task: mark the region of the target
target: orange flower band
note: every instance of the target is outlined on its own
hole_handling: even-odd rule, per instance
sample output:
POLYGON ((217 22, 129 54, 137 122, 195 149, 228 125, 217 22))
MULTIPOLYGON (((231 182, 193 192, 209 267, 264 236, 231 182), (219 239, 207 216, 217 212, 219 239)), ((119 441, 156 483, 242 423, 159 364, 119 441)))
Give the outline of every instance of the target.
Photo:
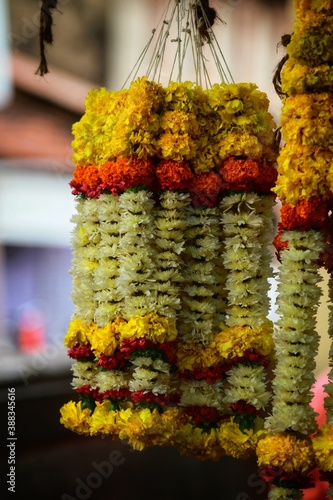
POLYGON ((159 161, 156 165, 152 159, 141 159, 135 157, 131 158, 118 158, 114 161, 108 162, 98 167, 94 165, 86 166, 77 166, 70 184, 74 195, 82 194, 87 197, 93 197, 98 198, 103 191, 110 192, 115 195, 119 195, 127 189, 137 187, 145 187, 153 191, 166 190, 186 190, 191 194, 193 206, 206 205, 212 207, 216 205, 221 199, 226 190, 239 191, 255 191, 262 194, 268 193, 275 184, 277 172, 273 165, 266 165, 250 159, 230 158, 220 164, 217 172, 212 170, 206 173, 194 174, 189 162, 168 160, 159 161))

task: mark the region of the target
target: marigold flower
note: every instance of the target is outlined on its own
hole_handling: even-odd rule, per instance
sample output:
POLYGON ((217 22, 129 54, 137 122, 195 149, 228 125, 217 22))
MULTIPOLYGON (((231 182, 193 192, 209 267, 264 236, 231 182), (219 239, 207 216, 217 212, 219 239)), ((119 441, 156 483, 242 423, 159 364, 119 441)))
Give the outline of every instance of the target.
POLYGON ((156 170, 156 174, 159 184, 162 189, 177 190, 175 189, 183 190, 187 189, 192 180, 194 176, 191 170, 189 163, 185 162, 179 162, 171 160, 163 160, 158 163, 156 170))
POLYGON ((281 221, 279 224, 279 228, 288 230, 289 231, 297 229, 304 231, 310 229, 319 229, 323 228, 327 220, 328 209, 327 202, 320 197, 313 196, 308 199, 299 200, 295 206, 293 207, 286 203, 280 208, 280 215, 281 221))
POLYGON ((154 178, 154 162, 150 159, 144 160, 136 157, 130 158, 118 158, 114 161, 102 164, 99 170, 103 189, 110 191, 115 195, 119 194, 129 188, 146 186, 145 187, 153 186, 154 178))
POLYGON ((91 197, 98 198, 100 194, 100 186, 102 181, 99 174, 99 170, 97 166, 93 165, 84 166, 78 165, 75 170, 73 174, 73 178, 69 184, 73 189, 71 193, 75 195, 83 193, 87 197, 91 197))
POLYGON ((284 433, 278 433, 274 435, 268 435, 259 441, 256 450, 258 461, 258 465, 261 467, 272 467, 277 468, 281 467, 282 471, 289 473, 290 472, 300 472, 305 474, 314 467, 315 464, 314 455, 310 439, 299 438, 294 434, 284 433))
POLYGON ((218 440, 221 447, 225 452, 229 456, 240 459, 245 459, 254 453, 259 439, 265 435, 265 432, 259 429, 245 429, 242 432, 237 424, 232 417, 229 422, 224 422, 220 424, 217 433, 218 440))
POLYGON ((149 313, 144 316, 137 315, 130 318, 130 320, 120 328, 120 338, 132 340, 142 338, 153 341, 155 343, 162 343, 175 340, 177 336, 177 331, 174 319, 160 316, 155 313, 149 313))
POLYGON ((324 424, 313 438, 313 447, 317 462, 318 467, 322 470, 325 471, 333 472, 333 427, 328 424, 324 424))
POLYGON ((222 196, 223 184, 221 176, 217 172, 209 171, 211 172, 199 174, 193 177, 191 185, 189 187, 190 194, 192 199, 192 202, 195 207, 203 205, 210 207, 216 206, 219 202, 222 196))
POLYGON ((247 159, 240 159, 231 157, 221 163, 218 170, 224 182, 225 188, 234 191, 255 191, 264 193, 269 191, 275 184, 277 177, 277 170, 271 165, 264 165, 255 160, 247 159))
POLYGON ((91 410, 87 408, 82 410, 81 401, 77 403, 70 401, 64 405, 60 410, 61 415, 60 422, 63 425, 67 428, 79 434, 89 434, 89 427, 91 410))

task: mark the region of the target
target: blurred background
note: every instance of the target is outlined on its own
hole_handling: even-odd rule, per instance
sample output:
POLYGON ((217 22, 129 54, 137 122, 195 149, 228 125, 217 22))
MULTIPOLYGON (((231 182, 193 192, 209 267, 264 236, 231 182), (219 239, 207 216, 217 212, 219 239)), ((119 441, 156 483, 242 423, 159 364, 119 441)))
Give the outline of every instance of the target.
MULTIPOLYGON (((166 5, 166 0, 58 0, 59 10, 54 16, 54 45, 46 49, 50 72, 43 78, 35 74, 39 61, 39 0, 0 0, 0 382, 1 413, 5 415, 8 387, 15 387, 17 400, 16 418, 17 432, 16 478, 19 498, 58 499, 88 498, 106 500, 153 498, 196 500, 214 491, 214 498, 229 500, 264 499, 267 493, 257 474, 255 461, 240 462, 226 458, 216 463, 202 463, 168 449, 152 449, 141 453, 133 452, 123 443, 77 436, 59 425, 59 408, 72 398, 70 363, 62 343, 72 312, 70 270, 71 261, 70 238, 74 201, 68 185, 74 168, 71 159, 71 128, 84 112, 84 99, 89 89, 104 86, 113 90, 121 89, 166 5), (96 472, 96 465, 109 460, 111 450, 118 453, 118 464, 109 475, 96 472)), ((211 0, 225 24, 216 26, 216 35, 235 82, 254 82, 270 99, 272 113, 278 123, 281 104, 271 84, 275 66, 284 54, 277 46, 282 35, 291 32, 293 19, 292 0, 211 0)), ((318 317, 322 337, 317 367, 318 374, 325 368, 328 348, 327 332, 326 284, 324 279, 323 298, 318 317)), ((4 478, 8 472, 6 443, 6 418, 1 433, 1 470, 4 478)))

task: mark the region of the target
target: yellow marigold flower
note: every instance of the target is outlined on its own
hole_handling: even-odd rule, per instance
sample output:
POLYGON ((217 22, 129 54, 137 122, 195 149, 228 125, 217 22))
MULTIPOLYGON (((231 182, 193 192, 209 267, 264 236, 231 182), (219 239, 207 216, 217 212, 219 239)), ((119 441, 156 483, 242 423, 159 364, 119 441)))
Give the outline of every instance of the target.
POLYGON ((116 424, 116 412, 109 410, 110 403, 107 399, 101 403, 97 402, 93 413, 90 419, 90 427, 89 431, 91 436, 97 435, 101 435, 103 436, 115 434, 117 429, 116 424))
POLYGON ((291 95, 284 100, 281 116, 281 125, 282 127, 289 122, 290 119, 302 116, 302 118, 309 120, 316 119, 329 119, 333 113, 333 95, 327 92, 319 92, 321 93, 301 94, 291 95))
POLYGON ((315 464, 314 455, 310 439, 302 439, 293 434, 287 434, 280 433, 273 435, 268 435, 259 441, 256 450, 258 461, 258 465, 261 467, 282 467, 285 472, 298 472, 305 473, 312 469, 315 464))
POLYGON ((330 150, 321 148, 309 147, 295 144, 284 146, 281 150, 278 159, 278 169, 279 175, 275 187, 271 190, 276 193, 281 202, 294 206, 301 199, 308 199, 313 196, 320 196, 327 199, 327 176, 333 160, 333 154, 330 150))
POLYGON ((224 455, 224 451, 220 446, 217 437, 217 431, 213 428, 206 432, 199 428, 189 423, 185 425, 182 425, 178 431, 176 431, 175 439, 175 443, 182 455, 186 455, 188 454, 194 456, 200 460, 219 460, 224 455))
POLYGON ((220 361, 220 356, 216 348, 210 345, 206 346, 201 345, 194 342, 187 342, 185 343, 179 343, 177 351, 177 364, 180 371, 200 369, 209 367, 217 365, 220 361))
POLYGON ((88 338, 87 336, 89 332, 89 325, 85 323, 81 320, 77 318, 73 318, 69 325, 69 327, 64 339, 64 345, 69 348, 72 348, 77 342, 82 345, 87 344, 88 342, 88 338))
POLYGON ((310 92, 317 92, 321 89, 332 89, 333 81, 333 77, 330 64, 319 64, 313 67, 299 62, 294 59, 289 58, 286 63, 281 73, 282 87, 287 94, 300 94, 310 92))
POLYGON ((136 315, 130 318, 130 320, 119 329, 121 339, 127 339, 131 340, 139 338, 145 338, 156 343, 161 343, 175 340, 177 337, 177 331, 174 319, 172 318, 159 316, 155 313, 148 313, 147 315, 143 316, 136 315))
POLYGON ((333 470, 333 427, 325 423, 320 429, 318 433, 314 436, 313 441, 313 446, 314 452, 316 457, 317 465, 321 470, 332 472, 333 470))
POLYGON ((102 354, 109 356, 113 355, 114 352, 118 345, 118 340, 120 328, 125 324, 125 321, 119 318, 112 323, 107 324, 103 327, 99 327, 96 325, 91 325, 91 327, 87 333, 87 338, 91 345, 92 350, 98 357, 102 354))
POLYGON ((254 160, 258 160, 262 158, 263 154, 263 147, 259 140, 255 135, 241 131, 239 132, 230 132, 220 139, 220 141, 218 144, 218 152, 220 160, 224 160, 232 156, 245 156, 249 158, 254 160))
POLYGON ((81 401, 77 403, 71 401, 62 406, 60 410, 61 415, 60 422, 63 425, 67 428, 79 434, 89 434, 90 418, 91 410, 87 408, 83 410, 81 406, 81 401))
MULTIPOLYGON (((165 91, 165 95, 164 100, 166 108, 170 110, 177 110, 190 111, 192 106, 194 89, 193 91, 193 82, 189 81, 181 82, 177 82, 171 81, 165 91)), ((196 91, 198 97, 200 91, 198 88, 196 91)))
POLYGON ((247 459, 255 450, 259 439, 265 435, 265 431, 261 430, 256 431, 252 429, 247 429, 242 432, 239 428, 239 425, 231 419, 229 422, 224 422, 218 427, 217 434, 218 440, 220 445, 227 455, 236 458, 247 459))
POLYGON ((78 165, 86 166, 91 165, 101 165, 111 159, 111 140, 112 132, 120 114, 125 107, 128 91, 124 90, 116 92, 103 88, 99 89, 92 89, 88 94, 85 103, 86 111, 79 122, 75 123, 72 128, 74 139, 72 143, 73 157, 73 162, 78 165))
POLYGON ((146 446, 151 444, 149 437, 149 432, 151 431, 156 432, 156 428, 160 423, 160 418, 158 412, 155 410, 151 411, 147 408, 142 410, 132 409, 120 410, 117 414, 116 422, 118 434, 120 439, 126 439, 133 448, 137 450, 142 451, 146 446))
POLYGON ((295 0, 294 4, 297 17, 303 17, 309 14, 313 16, 317 15, 322 12, 326 14, 326 11, 330 11, 333 7, 333 3, 332 0, 295 0))
POLYGON ((221 356, 226 359, 235 357, 236 356, 243 356, 245 351, 251 349, 265 356, 270 354, 273 348, 272 329, 272 323, 269 321, 265 321, 259 328, 252 328, 249 326, 235 326, 229 327, 225 325, 222 326, 222 331, 214 338, 213 345, 221 356))

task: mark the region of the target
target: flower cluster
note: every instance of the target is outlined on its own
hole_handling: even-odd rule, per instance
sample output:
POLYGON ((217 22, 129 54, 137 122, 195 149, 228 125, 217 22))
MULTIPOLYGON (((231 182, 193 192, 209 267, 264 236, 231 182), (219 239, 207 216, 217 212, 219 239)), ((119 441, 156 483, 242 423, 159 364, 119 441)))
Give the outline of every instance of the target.
POLYGON ((70 402, 61 409, 61 421, 66 427, 87 435, 108 435, 125 440, 136 449, 141 450, 150 445, 174 445, 182 453, 216 461, 225 454, 238 458, 250 456, 264 432, 261 415, 269 400, 265 372, 273 350, 272 325, 267 319, 269 305, 267 297, 270 255, 268 249, 272 237, 274 195, 270 192, 276 181, 274 127, 267 97, 252 84, 215 85, 206 91, 190 82, 172 82, 165 88, 144 78, 139 78, 125 91, 92 90, 87 97, 85 115, 74 127, 74 160, 77 165, 70 185, 77 201, 73 235, 72 294, 75 310, 64 342, 73 361, 73 386, 80 399, 78 403, 70 402))

